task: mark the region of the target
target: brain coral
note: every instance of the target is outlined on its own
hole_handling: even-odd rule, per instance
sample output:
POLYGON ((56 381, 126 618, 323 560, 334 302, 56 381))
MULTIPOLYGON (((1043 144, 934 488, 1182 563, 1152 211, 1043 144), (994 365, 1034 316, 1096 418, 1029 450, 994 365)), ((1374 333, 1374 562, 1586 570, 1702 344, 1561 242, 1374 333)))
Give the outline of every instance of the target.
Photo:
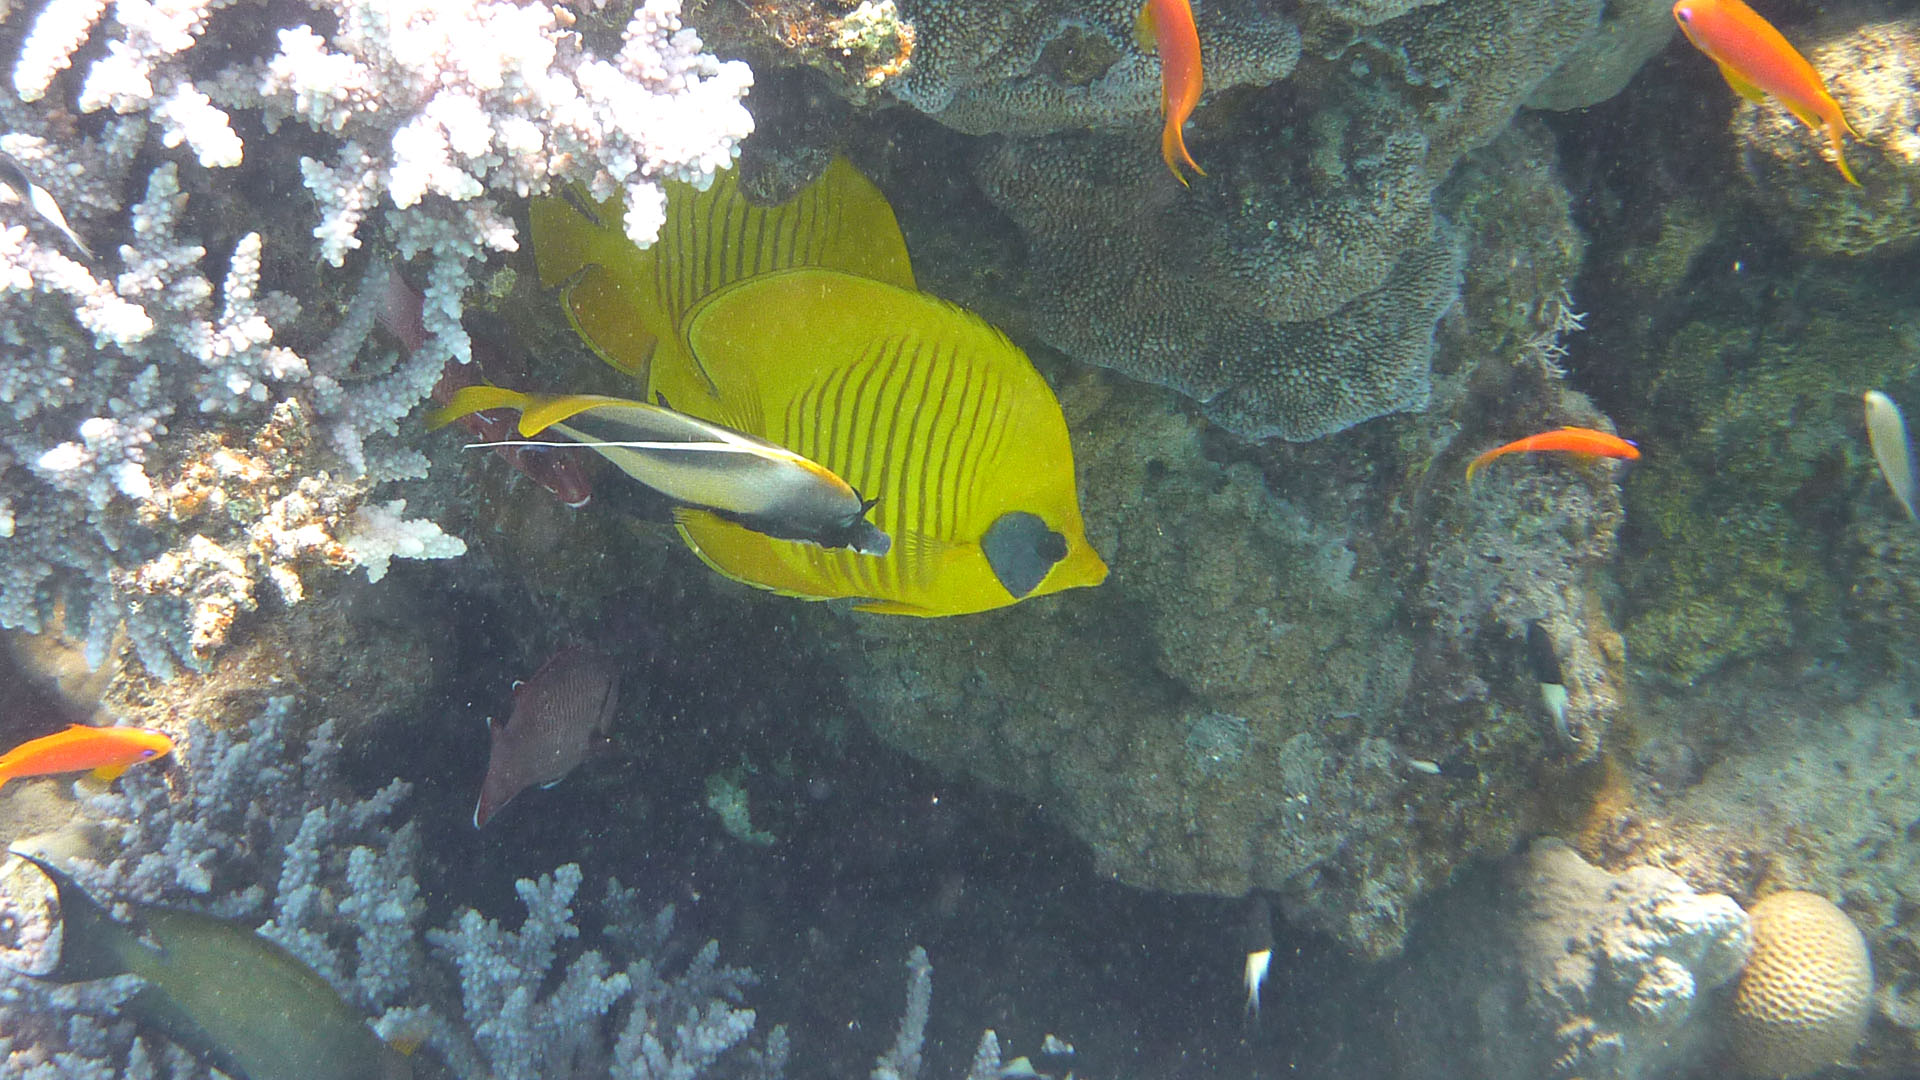
POLYGON ((1872 1009, 1873 977, 1865 939, 1845 913, 1825 898, 1814 893, 1791 891, 1769 895, 1750 910, 1755 948, 1736 988, 1733 1004, 1736 1056, 1747 1074, 1766 1077, 1788 1077, 1812 1072, 1847 1056, 1862 1035, 1872 1009))

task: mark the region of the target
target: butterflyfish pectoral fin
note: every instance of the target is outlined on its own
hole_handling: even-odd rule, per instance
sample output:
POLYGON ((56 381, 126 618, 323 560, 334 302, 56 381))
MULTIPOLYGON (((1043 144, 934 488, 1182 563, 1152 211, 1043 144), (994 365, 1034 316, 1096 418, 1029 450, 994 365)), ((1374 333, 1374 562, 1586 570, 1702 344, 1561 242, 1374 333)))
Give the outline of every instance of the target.
POLYGON ((129 766, 124 764, 106 765, 98 767, 90 771, 90 775, 97 780, 108 781, 115 779, 127 771, 129 766))

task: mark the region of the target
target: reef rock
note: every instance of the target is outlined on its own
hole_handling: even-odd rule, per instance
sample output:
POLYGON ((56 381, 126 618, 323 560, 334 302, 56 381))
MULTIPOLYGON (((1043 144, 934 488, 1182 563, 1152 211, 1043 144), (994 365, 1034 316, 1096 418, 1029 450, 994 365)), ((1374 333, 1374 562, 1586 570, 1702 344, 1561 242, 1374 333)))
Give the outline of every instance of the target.
POLYGON ((1849 186, 1831 163, 1825 134, 1811 131, 1776 102, 1738 104, 1731 126, 1737 143, 1750 151, 1742 156, 1762 206, 1805 250, 1818 255, 1890 255, 1910 250, 1920 235, 1920 19, 1911 16, 1864 23, 1818 37, 1806 52, 1811 63, 1822 72, 1858 137, 1844 140, 1847 159, 1863 186, 1849 186))
POLYGON ((1705 1063, 1718 1035, 1716 1013, 1707 1006, 1708 992, 1738 976, 1753 946, 1748 915, 1727 895, 1698 893, 1671 872, 1645 866, 1612 875, 1589 864, 1560 842, 1544 839, 1499 869, 1475 875, 1436 899, 1404 958, 1381 984, 1395 1023, 1369 1027, 1367 1039, 1383 1041, 1391 1075, 1482 1080, 1645 1080, 1680 1075, 1705 1063))

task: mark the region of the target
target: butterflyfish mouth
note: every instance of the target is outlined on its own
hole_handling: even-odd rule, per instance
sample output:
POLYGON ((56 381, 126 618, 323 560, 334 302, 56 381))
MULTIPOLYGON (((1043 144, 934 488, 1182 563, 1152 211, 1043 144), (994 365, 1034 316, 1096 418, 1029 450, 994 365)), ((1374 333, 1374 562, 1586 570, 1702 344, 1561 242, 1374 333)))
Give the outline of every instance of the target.
POLYGON ((1069 548, 1064 535, 1050 528, 1042 518, 1027 511, 1011 511, 998 518, 982 537, 981 546, 991 568, 1002 586, 1016 599, 1024 598, 1042 582, 1055 565, 1067 557, 1069 548))

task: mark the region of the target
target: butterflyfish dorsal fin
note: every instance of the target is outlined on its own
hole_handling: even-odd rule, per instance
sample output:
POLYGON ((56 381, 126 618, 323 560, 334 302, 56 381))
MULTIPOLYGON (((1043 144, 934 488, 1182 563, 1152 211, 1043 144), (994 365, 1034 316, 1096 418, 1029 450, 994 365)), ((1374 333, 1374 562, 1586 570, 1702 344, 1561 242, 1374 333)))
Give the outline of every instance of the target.
POLYGON ((722 520, 683 517, 681 533, 711 566, 732 578, 796 596, 862 598, 870 609, 920 615, 955 614, 1003 606, 1016 601, 978 550, 978 541, 1003 514, 1023 510, 1049 523, 1082 558, 1063 560, 1029 594, 1038 595, 1103 580, 1106 568, 1086 543, 1079 513, 1066 425, 1052 392, 1017 347, 978 317, 930 296, 852 275, 819 269, 795 269, 746 279, 702 302, 687 318, 684 343, 713 383, 655 364, 654 386, 687 412, 726 407, 741 416, 757 400, 761 420, 745 430, 821 464, 876 503, 868 520, 890 537, 909 539, 880 556, 765 537, 722 520))
POLYGON ((530 213, 536 259, 543 285, 564 287, 566 307, 575 329, 609 364, 634 375, 679 352, 677 330, 684 316, 702 299, 744 277, 797 266, 825 266, 911 288, 913 277, 903 238, 886 198, 845 159, 836 157, 818 179, 789 201, 773 208, 754 205, 740 192, 736 170, 721 171, 705 192, 679 180, 667 182, 666 222, 656 243, 643 250, 624 235, 624 208, 618 198, 593 203, 578 192, 536 200, 530 213))

